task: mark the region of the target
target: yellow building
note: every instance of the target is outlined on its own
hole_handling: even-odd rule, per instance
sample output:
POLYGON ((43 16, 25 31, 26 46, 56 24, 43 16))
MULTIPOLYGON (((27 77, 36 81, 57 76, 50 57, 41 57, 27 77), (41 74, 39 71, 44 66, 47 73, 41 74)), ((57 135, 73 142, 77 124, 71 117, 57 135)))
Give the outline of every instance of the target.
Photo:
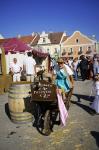
POLYGON ((96 51, 96 40, 93 40, 80 32, 81 31, 76 31, 62 43, 62 48, 61 52, 62 56, 66 57, 70 57, 74 58, 76 57, 80 58, 78 57, 83 54, 87 56, 93 56, 93 55, 96 51))

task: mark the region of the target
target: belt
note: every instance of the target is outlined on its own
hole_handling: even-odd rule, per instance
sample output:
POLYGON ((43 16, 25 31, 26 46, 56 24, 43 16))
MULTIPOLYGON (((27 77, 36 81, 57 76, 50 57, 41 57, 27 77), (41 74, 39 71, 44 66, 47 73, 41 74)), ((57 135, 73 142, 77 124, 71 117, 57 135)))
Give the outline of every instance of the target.
POLYGON ((19 74, 21 72, 14 72, 14 74, 19 74))
POLYGON ((27 76, 32 76, 32 74, 27 74, 27 76))

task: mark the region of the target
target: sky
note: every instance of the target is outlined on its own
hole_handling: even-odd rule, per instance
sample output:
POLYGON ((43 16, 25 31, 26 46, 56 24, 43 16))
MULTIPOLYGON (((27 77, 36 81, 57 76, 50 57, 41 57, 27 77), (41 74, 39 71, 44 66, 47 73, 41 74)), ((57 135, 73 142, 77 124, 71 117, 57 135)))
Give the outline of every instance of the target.
POLYGON ((79 31, 84 34, 88 36, 90 36, 95 35, 97 40, 99 41, 99 0, 0 0, 0 33, 4 38, 15 37, 19 35, 23 36, 32 34, 33 32, 37 32, 41 33, 42 31, 49 32, 64 32, 64 31, 69 35, 73 34, 74 31, 79 31))

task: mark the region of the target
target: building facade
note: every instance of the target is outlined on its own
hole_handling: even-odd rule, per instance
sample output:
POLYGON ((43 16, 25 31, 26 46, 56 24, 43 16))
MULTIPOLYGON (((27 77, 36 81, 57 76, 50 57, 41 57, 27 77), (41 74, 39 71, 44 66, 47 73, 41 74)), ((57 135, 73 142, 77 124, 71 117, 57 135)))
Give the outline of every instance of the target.
POLYGON ((85 35, 83 34, 79 31, 75 31, 71 36, 66 39, 68 40, 65 40, 62 44, 62 48, 61 55, 63 56, 75 58, 78 57, 79 59, 80 55, 81 55, 83 54, 87 56, 92 56, 96 51, 96 40, 93 40, 89 38, 85 35))
POLYGON ((31 45, 31 46, 35 48, 36 47, 38 47, 39 50, 39 46, 44 52, 48 52, 51 56, 52 57, 57 56, 58 58, 61 54, 61 46, 64 39, 65 41, 67 37, 65 32, 57 32, 45 33, 44 31, 39 35, 38 35, 36 39, 35 39, 31 45), (38 41, 36 40, 37 38, 38 40, 38 41))

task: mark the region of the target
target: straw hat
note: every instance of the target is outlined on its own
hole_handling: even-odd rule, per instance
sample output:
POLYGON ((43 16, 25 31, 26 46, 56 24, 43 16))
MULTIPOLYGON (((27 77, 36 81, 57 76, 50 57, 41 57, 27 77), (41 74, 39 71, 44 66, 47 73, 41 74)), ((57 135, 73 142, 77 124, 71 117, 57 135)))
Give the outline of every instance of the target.
POLYGON ((62 58, 58 58, 57 63, 64 63, 64 60, 62 58))

